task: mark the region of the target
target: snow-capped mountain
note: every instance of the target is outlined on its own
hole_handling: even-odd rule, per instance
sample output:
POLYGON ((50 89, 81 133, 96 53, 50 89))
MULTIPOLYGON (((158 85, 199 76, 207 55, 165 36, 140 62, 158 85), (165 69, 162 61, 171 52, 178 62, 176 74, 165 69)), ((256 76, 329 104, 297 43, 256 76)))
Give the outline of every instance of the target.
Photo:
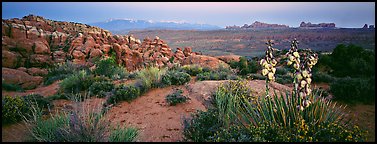
POLYGON ((160 21, 144 20, 124 19, 109 19, 109 20, 102 22, 90 23, 89 25, 95 26, 112 31, 113 32, 125 31, 136 30, 155 29, 159 29, 178 30, 208 30, 221 29, 221 27, 213 25, 205 24, 194 24, 188 23, 184 21, 160 21))

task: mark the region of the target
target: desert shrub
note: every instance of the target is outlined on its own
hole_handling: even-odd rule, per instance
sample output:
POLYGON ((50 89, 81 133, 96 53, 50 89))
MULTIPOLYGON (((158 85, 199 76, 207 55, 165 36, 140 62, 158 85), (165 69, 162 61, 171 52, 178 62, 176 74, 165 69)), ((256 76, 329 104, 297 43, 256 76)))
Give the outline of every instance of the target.
POLYGON ((24 118, 30 118, 31 108, 34 105, 38 105, 42 109, 51 107, 52 105, 51 101, 38 94, 29 94, 31 95, 22 96, 18 96, 14 97, 6 96, 2 98, 2 124, 9 124, 21 121, 24 118))
POLYGON ((99 82, 94 82, 89 88, 89 92, 90 90, 91 94, 96 95, 101 98, 106 96, 106 92, 109 92, 113 90, 115 86, 112 82, 108 81, 101 81, 99 82))
POLYGON ((182 96, 183 91, 179 89, 177 90, 173 93, 166 96, 166 98, 165 98, 167 102, 170 106, 174 106, 180 103, 183 103, 187 101, 188 99, 189 101, 189 98, 183 95, 182 96))
POLYGON ((95 77, 92 75, 86 73, 88 72, 81 70, 83 71, 76 72, 62 81, 61 83, 60 81, 60 88, 62 92, 67 93, 78 93, 82 91, 88 90, 89 88, 94 82, 109 81, 109 79, 105 77, 101 76, 97 76, 95 77))
POLYGON ((206 141, 213 142, 249 142, 253 141, 256 142, 250 136, 249 132, 237 125, 232 125, 228 128, 219 129, 216 133, 215 133, 211 136, 208 137, 206 141))
POLYGON ((109 142, 134 142, 136 139, 138 135, 138 130, 134 128, 123 128, 117 127, 117 128, 111 131, 109 138, 109 142))
POLYGON ((66 78, 77 71, 84 70, 88 72, 89 70, 89 68, 85 66, 81 65, 73 64, 72 62, 68 61, 64 63, 60 63, 55 65, 51 68, 48 70, 48 74, 45 76, 44 81, 44 85, 48 85, 53 83, 54 82, 58 80, 61 80, 66 78))
POLYGON ((125 128, 120 128, 118 124, 116 129, 112 129, 109 120, 104 117, 107 111, 99 107, 95 107, 95 109, 90 109, 89 106, 83 104, 80 102, 74 100, 76 99, 70 99, 74 101, 75 108, 67 111, 64 111, 55 115, 50 115, 49 119, 42 118, 41 111, 37 107, 33 109, 33 113, 34 118, 30 120, 25 120, 26 123, 33 141, 40 142, 95 142, 118 141, 123 142, 130 141, 134 141, 137 135, 137 130, 132 128, 133 129, 125 128), (110 132, 110 136, 107 136, 106 132, 110 132))
POLYGON ((219 68, 211 70, 210 71, 197 74, 197 80, 201 80, 199 81, 206 80, 236 80, 240 78, 234 74, 230 69, 222 66, 219 67, 219 68))
POLYGON ((339 78, 332 83, 330 85, 330 90, 333 95, 334 100, 341 101, 345 102, 349 104, 354 104, 359 103, 370 104, 374 103, 375 99, 375 81, 374 77, 373 77, 369 79, 359 78, 354 78, 346 77, 344 78, 339 78))
POLYGON ((24 92, 24 90, 20 85, 12 84, 4 83, 6 82, 2 81, 2 90, 13 91, 24 92))
POLYGON ((28 111, 27 105, 25 101, 20 97, 14 97, 6 96, 2 98, 2 125, 10 124, 13 123, 18 122, 23 119, 21 115, 23 111, 24 112, 28 111))
POLYGON ((332 68, 334 76, 343 77, 349 76, 352 77, 365 77, 374 76, 375 72, 375 52, 373 51, 366 50, 363 48, 359 46, 353 45, 346 45, 340 44, 335 48, 330 56, 331 56, 330 67, 332 68))
POLYGON ((203 72, 203 68, 197 65, 184 65, 186 66, 182 66, 182 72, 185 72, 192 76, 196 76, 198 74, 203 72))
POLYGON ((197 80, 201 80, 199 81, 206 80, 210 80, 211 78, 211 74, 213 73, 209 72, 204 72, 206 73, 201 73, 197 75, 197 80))
POLYGON ((262 68, 258 63, 256 60, 249 60, 245 57, 240 57, 240 59, 237 63, 237 61, 232 61, 229 63, 232 68, 237 69, 238 69, 238 74, 240 75, 244 75, 244 76, 252 73, 256 73, 258 71, 262 69, 262 68))
POLYGON ((139 88, 133 85, 121 85, 117 87, 116 86, 114 95, 110 96, 107 100, 108 105, 109 104, 113 104, 122 101, 127 101, 129 102, 134 99, 138 97, 141 93, 139 88))
POLYGON ((96 75, 100 75, 108 77, 114 80, 118 79, 122 79, 128 77, 128 72, 122 67, 117 65, 117 64, 114 57, 108 57, 110 58, 100 60, 96 62, 95 61, 96 67, 93 71, 94 74, 96 75))
POLYGON ((189 118, 184 119, 184 139, 187 141, 199 142, 203 142, 208 141, 209 137, 214 135, 221 127, 221 123, 219 123, 217 110, 213 108, 211 108, 206 111, 198 111, 195 113, 191 113, 192 119, 187 119, 189 118))
POLYGON ((184 72, 174 71, 167 71, 162 77, 161 82, 162 86, 177 85, 182 85, 190 81, 191 79, 190 75, 184 72))
MULTIPOLYGON (((144 69, 143 69, 137 72, 136 78, 140 80, 143 84, 145 88, 145 90, 149 90, 151 88, 158 87, 159 83, 160 85, 161 78, 165 73, 166 70, 164 69, 159 69, 156 67, 149 67, 144 69)), ((144 91, 142 92, 147 92, 145 91, 144 91)))
POLYGON ((335 81, 336 78, 331 76, 332 75, 330 75, 326 73, 322 72, 317 71, 319 72, 313 72, 313 82, 318 82, 333 83, 331 82, 335 81))

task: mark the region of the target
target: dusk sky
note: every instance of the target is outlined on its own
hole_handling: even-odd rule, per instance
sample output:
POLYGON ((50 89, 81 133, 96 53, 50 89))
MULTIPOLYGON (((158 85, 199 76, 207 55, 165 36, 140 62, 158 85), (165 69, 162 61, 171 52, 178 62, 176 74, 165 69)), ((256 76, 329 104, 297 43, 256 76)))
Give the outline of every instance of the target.
POLYGON ((17 18, 21 18, 29 14, 39 15, 52 20, 78 22, 87 24, 101 21, 105 21, 111 18, 120 18, 159 21, 180 21, 192 23, 202 23, 216 25, 222 27, 233 25, 251 24, 255 21, 287 25, 291 27, 298 27, 302 21, 311 23, 334 22, 337 27, 355 27, 359 28, 366 24, 375 24, 375 2, 280 2, 236 2, 232 3, 228 2, 157 2, 156 3, 150 2, 77 2, 2 2, 2 19, 17 18))

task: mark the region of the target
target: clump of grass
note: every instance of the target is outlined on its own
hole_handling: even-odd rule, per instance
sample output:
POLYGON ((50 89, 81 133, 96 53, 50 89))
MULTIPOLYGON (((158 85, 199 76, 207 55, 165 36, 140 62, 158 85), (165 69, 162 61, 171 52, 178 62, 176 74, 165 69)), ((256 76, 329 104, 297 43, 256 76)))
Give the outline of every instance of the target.
POLYGON ((26 124, 29 131, 32 139, 37 142, 102 142, 113 141, 124 142, 135 141, 138 134, 138 130, 133 128, 120 128, 119 124, 115 130, 111 128, 110 121, 104 117, 108 109, 102 107, 94 106, 92 108, 84 102, 80 102, 81 97, 89 97, 88 95, 84 96, 79 95, 78 93, 77 97, 71 97, 70 99, 74 101, 73 108, 66 111, 63 111, 54 115, 51 113, 48 119, 43 118, 41 111, 38 106, 32 106, 33 112, 31 115, 34 119, 25 119, 26 124))
POLYGON ((54 82, 58 80, 61 80, 66 78, 77 71, 83 70, 88 71, 89 71, 89 68, 87 66, 79 65, 73 63, 69 61, 68 61, 64 63, 60 63, 53 66, 53 67, 48 70, 48 74, 45 76, 44 81, 44 85, 48 85, 53 83, 54 82))

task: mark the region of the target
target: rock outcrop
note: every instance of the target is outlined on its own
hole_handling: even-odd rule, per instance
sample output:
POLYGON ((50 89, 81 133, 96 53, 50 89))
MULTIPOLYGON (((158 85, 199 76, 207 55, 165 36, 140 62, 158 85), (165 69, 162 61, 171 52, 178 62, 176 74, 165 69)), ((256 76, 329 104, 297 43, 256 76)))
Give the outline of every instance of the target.
MULTIPOLYGON (((3 67, 15 69, 20 69, 17 71, 28 73, 32 75, 44 76, 47 72, 36 68, 44 68, 53 64, 69 61, 80 64, 89 64, 94 58, 103 57, 109 57, 114 56, 117 63, 125 66, 127 70, 131 71, 150 66, 155 66, 160 67, 174 63, 209 63, 212 67, 216 64, 220 63, 218 59, 206 56, 199 56, 199 53, 193 52, 191 47, 179 48, 174 53, 165 41, 156 36, 154 39, 146 38, 142 41, 132 35, 113 35, 108 31, 100 28, 78 23, 49 20, 39 16, 29 15, 19 19, 17 18, 2 20, 2 58, 3 67)), ((20 74, 19 72, 15 72, 12 74, 20 74)))
POLYGON ((245 23, 242 27, 234 25, 235 26, 226 26, 226 29, 251 29, 266 28, 289 28, 289 26, 280 24, 270 24, 257 21, 256 21, 250 25, 246 24, 245 23))
POLYGON ((302 22, 301 21, 300 28, 308 28, 312 27, 316 28, 320 27, 318 28, 335 28, 335 23, 325 23, 313 24, 309 22, 308 23, 302 22))
POLYGON ((39 76, 32 76, 27 73, 23 71, 14 69, 6 68, 3 67, 2 70, 2 79, 4 83, 10 84, 19 85, 24 89, 33 89, 40 85, 42 83, 43 79, 43 77, 39 76))

